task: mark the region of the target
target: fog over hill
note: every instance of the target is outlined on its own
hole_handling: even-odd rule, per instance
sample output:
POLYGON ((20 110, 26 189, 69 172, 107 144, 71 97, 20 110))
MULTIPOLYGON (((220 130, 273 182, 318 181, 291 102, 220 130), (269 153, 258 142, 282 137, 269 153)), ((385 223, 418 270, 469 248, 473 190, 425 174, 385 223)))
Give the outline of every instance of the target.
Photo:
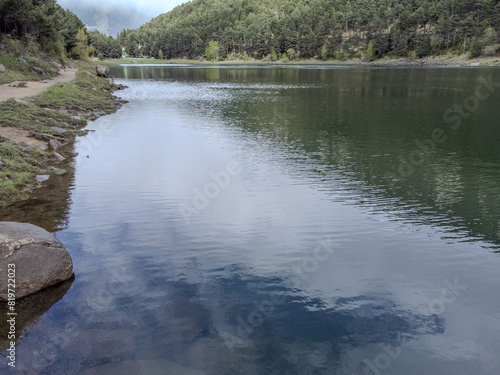
POLYGON ((110 2, 85 1, 63 0, 58 0, 59 5, 66 9, 68 9, 77 15, 87 27, 88 30, 97 30, 104 34, 109 35, 116 36, 123 28, 134 29, 149 21, 154 15, 149 15, 129 6, 124 6, 110 3, 110 2))

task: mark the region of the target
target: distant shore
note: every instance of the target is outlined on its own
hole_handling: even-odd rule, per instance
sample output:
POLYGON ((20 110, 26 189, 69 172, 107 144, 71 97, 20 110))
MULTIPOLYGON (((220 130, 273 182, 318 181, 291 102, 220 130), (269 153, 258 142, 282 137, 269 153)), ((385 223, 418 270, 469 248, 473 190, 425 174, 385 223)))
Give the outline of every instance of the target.
POLYGON ((298 60, 283 60, 271 61, 251 59, 247 60, 234 60, 212 61, 201 59, 169 59, 135 58, 107 59, 102 61, 95 59, 95 63, 111 66, 116 66, 122 64, 179 64, 220 66, 231 65, 281 66, 286 65, 292 66, 297 65, 340 66, 356 66, 363 67, 376 66, 399 67, 421 67, 444 66, 470 67, 479 66, 500 66, 500 56, 482 57, 471 59, 465 55, 447 57, 446 56, 428 57, 420 59, 397 58, 391 59, 387 58, 375 60, 371 62, 361 59, 339 60, 330 59, 328 60, 308 59, 298 60))

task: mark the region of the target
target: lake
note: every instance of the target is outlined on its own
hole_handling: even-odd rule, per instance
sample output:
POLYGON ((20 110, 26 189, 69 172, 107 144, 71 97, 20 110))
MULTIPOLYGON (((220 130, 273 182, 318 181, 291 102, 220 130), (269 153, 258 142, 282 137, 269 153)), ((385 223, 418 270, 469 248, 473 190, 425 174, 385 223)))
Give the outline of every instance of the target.
MULTIPOLYGON (((62 177, 52 177, 34 198, 3 211, 2 220, 28 221, 54 232, 73 257, 75 279, 19 302, 22 336, 17 345, 17 373, 30 374, 407 374, 500 374, 500 121, 500 70, 493 68, 372 68, 308 66, 122 66, 111 69, 116 81, 129 87, 116 93, 129 102, 117 112, 87 125, 92 132, 76 141, 74 171, 62 177)), ((0 364, 1 373, 13 373, 3 357, 0 364)))

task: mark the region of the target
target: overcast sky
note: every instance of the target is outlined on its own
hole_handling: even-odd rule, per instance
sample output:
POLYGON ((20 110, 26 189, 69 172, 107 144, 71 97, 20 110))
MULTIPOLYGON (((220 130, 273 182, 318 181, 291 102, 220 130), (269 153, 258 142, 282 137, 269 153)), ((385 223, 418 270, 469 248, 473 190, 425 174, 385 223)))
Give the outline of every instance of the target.
POLYGON ((139 1, 135 0, 108 0, 104 1, 98 0, 66 0, 64 1, 60 1, 60 3, 68 3, 74 1, 81 4, 82 3, 96 4, 96 5, 105 7, 107 5, 117 5, 122 7, 125 9, 136 9, 145 14, 153 17, 171 10, 175 7, 187 1, 188 0, 143 0, 139 1))

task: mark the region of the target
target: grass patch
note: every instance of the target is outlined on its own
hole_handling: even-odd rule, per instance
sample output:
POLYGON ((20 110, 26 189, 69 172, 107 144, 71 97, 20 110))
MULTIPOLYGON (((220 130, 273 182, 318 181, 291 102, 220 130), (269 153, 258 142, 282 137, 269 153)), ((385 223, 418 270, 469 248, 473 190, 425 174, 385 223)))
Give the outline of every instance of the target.
POLYGON ((0 161, 4 164, 0 172, 0 204, 24 199, 28 197, 30 193, 38 184, 35 178, 42 165, 44 157, 48 157, 48 153, 36 148, 25 148, 16 146, 12 144, 8 140, 0 138, 0 161))
MULTIPOLYGON (((115 111, 118 100, 113 95, 114 87, 109 84, 106 79, 96 77, 95 66, 89 63, 78 62, 73 64, 79 68, 76 78, 73 82, 56 84, 40 95, 19 102, 11 99, 0 104, 0 127, 15 127, 29 132, 30 136, 47 142, 51 139, 56 139, 63 143, 72 141, 77 135, 82 133, 81 129, 86 125, 87 121, 115 111), (52 127, 62 128, 67 131, 60 133, 60 129, 53 130, 52 127)), ((0 161, 4 164, 0 171, 0 206, 27 198, 32 190, 39 185, 36 179, 36 174, 64 174, 66 170, 49 165, 52 163, 51 153, 37 148, 28 148, 12 143, 8 140, 0 137, 0 161)))

